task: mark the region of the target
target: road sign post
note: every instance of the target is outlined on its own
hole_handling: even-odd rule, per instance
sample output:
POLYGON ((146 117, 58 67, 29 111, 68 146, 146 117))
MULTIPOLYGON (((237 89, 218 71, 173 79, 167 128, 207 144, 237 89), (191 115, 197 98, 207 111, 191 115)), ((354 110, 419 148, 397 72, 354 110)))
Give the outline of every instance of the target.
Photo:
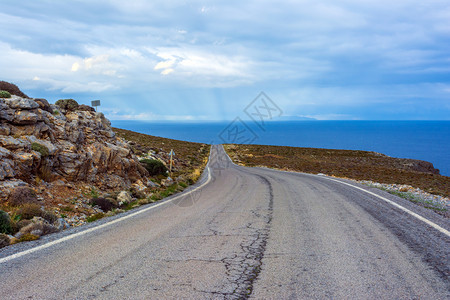
POLYGON ((93 106, 97 112, 97 107, 100 106, 100 100, 94 100, 92 101, 91 102, 91 106, 93 106))
POLYGON ((173 149, 171 149, 170 154, 170 165, 169 169, 170 171, 170 175, 172 175, 172 170, 173 160, 173 156, 175 155, 175 151, 174 153, 173 149))

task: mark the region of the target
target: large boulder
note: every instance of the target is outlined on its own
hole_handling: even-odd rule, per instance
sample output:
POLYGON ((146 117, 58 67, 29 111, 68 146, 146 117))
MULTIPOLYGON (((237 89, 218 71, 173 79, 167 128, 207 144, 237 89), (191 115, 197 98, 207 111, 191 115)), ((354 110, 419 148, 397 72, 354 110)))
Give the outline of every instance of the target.
POLYGON ((56 229, 58 231, 60 231, 66 229, 70 227, 70 225, 66 220, 62 218, 58 218, 56 222, 52 224, 56 229))
POLYGON ((40 119, 39 115, 35 113, 32 111, 20 111, 20 110, 15 112, 14 118, 12 123, 18 125, 24 125, 33 124, 37 123, 40 119))
POLYGON ((17 234, 15 236, 16 238, 20 238, 22 236, 26 234, 30 234, 36 236, 40 236, 52 233, 59 231, 58 228, 51 224, 46 220, 41 217, 34 217, 29 224, 21 228, 17 234))
POLYGON ((17 96, 13 96, 6 102, 11 109, 16 109, 27 110, 34 109, 39 107, 39 104, 34 101, 30 99, 25 99, 17 96))
POLYGON ((39 106, 42 110, 52 113, 52 110, 50 105, 46 99, 40 98, 36 98, 38 99, 34 99, 34 100, 39 106))
POLYGON ((92 107, 87 105, 81 104, 83 105, 79 105, 77 109, 79 111, 84 111, 95 112, 95 109, 92 107))
POLYGON ((120 206, 124 204, 130 203, 133 199, 131 195, 128 191, 122 191, 118 194, 117 199, 119 207, 120 206))
POLYGON ((1 233, 0 234, 0 248, 2 248, 10 245, 10 239, 8 235, 1 233))

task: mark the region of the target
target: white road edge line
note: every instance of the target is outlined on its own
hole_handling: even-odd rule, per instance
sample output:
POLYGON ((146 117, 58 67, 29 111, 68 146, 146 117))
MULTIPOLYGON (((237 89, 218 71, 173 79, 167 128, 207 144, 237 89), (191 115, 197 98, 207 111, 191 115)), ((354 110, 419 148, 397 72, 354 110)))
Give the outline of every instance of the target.
MULTIPOLYGON (((349 183, 343 182, 342 181, 326 177, 327 176, 320 176, 320 177, 346 185, 362 191, 369 194, 381 199, 390 204, 409 214, 414 217, 425 223, 444 234, 450 237, 450 231, 447 230, 443 228, 429 220, 410 210, 400 205, 395 202, 388 199, 382 196, 381 196, 357 186, 355 186, 349 183)), ((318 175, 309 174, 309 175, 318 176, 318 175)))
POLYGON ((114 220, 80 232, 70 235, 64 237, 60 239, 53 241, 47 243, 9 256, 0 259, 0 264, 4 263, 17 258, 48 248, 52 246, 75 238, 95 231, 109 226, 120 222, 153 209, 166 204, 170 203, 174 200, 187 195, 201 188, 207 184, 211 181, 211 173, 209 165, 212 149, 212 145, 211 148, 207 166, 208 178, 206 182, 195 188, 184 193, 174 197, 171 199, 149 207, 130 214, 119 218, 114 220))
MULTIPOLYGON (((396 207, 423 222, 442 233, 450 237, 450 231, 447 230, 429 220, 410 210, 384 197, 376 194, 372 192, 356 186, 339 180, 333 179, 323 175, 319 175, 297 172, 292 172, 279 170, 268 168, 265 169, 281 172, 288 173, 297 173, 307 175, 314 177, 318 176, 319 177, 340 183, 354 188, 362 191, 383 200, 388 203, 396 207)), ((225 153, 233 165, 238 166, 233 162, 224 149, 223 149, 225 153)))

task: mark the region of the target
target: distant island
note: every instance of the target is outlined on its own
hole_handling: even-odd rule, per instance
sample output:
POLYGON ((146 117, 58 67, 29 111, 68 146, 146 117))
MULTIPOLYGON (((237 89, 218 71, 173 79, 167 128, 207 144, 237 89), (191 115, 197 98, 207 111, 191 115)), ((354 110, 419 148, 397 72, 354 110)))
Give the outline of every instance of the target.
POLYGON ((311 117, 297 116, 280 116, 282 117, 274 118, 273 121, 317 121, 317 119, 311 117))

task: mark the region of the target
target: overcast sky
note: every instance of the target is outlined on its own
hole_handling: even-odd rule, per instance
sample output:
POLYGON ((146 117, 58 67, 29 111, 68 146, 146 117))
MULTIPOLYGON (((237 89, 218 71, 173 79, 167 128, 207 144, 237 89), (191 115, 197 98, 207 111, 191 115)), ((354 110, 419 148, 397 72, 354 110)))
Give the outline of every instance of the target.
POLYGON ((301 116, 322 119, 373 119, 409 119, 450 120, 450 2, 446 0, 374 0, 220 1, 144 1, 104 0, 88 1, 0 0, 0 79, 15 83, 31 97, 45 97, 52 103, 61 98, 74 98, 80 103, 88 104, 96 98, 102 101, 101 110, 111 119, 174 120, 229 120, 242 115, 242 111, 262 90, 282 109, 285 116, 301 116))

